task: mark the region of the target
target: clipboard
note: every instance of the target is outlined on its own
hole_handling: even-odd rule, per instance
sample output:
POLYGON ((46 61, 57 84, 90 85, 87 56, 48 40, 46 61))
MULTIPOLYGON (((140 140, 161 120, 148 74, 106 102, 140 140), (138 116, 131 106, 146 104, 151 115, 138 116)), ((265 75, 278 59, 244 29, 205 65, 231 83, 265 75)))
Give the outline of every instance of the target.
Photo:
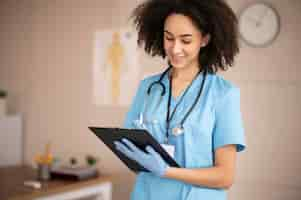
POLYGON ((160 154, 163 159, 164 159, 166 163, 173 167, 181 167, 177 163, 165 150, 152 136, 149 132, 145 130, 135 129, 111 128, 101 127, 88 127, 111 151, 131 170, 137 173, 142 171, 149 172, 149 171, 135 161, 127 157, 122 153, 115 149, 114 141, 121 141, 122 138, 126 138, 134 144, 141 150, 145 151, 146 146, 152 146, 155 151, 160 154))

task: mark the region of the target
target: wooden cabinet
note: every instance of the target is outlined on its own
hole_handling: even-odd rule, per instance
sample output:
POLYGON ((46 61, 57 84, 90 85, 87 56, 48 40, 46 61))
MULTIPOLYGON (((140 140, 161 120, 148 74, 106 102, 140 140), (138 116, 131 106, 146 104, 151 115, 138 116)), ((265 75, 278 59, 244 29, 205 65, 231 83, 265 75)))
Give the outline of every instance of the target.
POLYGON ((47 181, 41 182, 41 189, 35 189, 23 185, 24 181, 35 180, 37 176, 36 174, 36 170, 28 166, 11 166, 7 167, 0 167, 0 199, 3 200, 77 200, 82 199, 105 200, 112 200, 112 189, 113 177, 111 176, 103 175, 96 178, 92 178, 87 180, 78 181, 74 181, 59 179, 55 179, 47 181))

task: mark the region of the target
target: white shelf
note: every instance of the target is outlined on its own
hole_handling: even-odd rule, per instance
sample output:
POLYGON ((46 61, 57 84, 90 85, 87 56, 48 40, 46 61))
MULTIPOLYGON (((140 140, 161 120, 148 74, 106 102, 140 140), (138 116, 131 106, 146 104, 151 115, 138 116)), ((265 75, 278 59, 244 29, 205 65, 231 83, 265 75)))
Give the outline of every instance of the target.
POLYGON ((13 115, 15 116, 10 116, 0 117, 0 166, 18 165, 22 164, 23 139, 22 134, 22 119, 20 115, 13 115))

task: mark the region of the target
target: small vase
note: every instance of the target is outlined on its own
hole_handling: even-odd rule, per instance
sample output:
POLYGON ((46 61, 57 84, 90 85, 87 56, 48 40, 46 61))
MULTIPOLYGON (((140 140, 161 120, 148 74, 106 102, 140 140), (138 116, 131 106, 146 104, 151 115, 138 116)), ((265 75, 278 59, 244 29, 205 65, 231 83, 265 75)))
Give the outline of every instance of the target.
POLYGON ((50 165, 48 164, 38 164, 38 179, 42 181, 46 181, 50 179, 50 165))

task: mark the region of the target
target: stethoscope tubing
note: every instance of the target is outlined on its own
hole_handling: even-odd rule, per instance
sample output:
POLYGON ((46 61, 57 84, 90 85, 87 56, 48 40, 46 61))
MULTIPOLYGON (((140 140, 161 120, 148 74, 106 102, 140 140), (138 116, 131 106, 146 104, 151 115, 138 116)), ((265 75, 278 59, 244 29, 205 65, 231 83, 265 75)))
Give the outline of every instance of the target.
POLYGON ((166 92, 166 88, 162 82, 162 80, 167 73, 172 67, 170 65, 162 74, 159 79, 160 80, 155 81, 152 83, 151 84, 148 88, 147 91, 147 95, 149 96, 153 87, 157 84, 159 84, 162 89, 161 94, 161 96, 164 96, 166 92))
MULTIPOLYGON (((143 110, 145 111, 149 96, 153 87, 157 84, 162 88, 161 95, 162 98, 166 93, 166 88, 162 82, 162 81, 164 77, 167 73, 172 67, 170 64, 169 66, 161 75, 159 79, 160 80, 155 81, 152 83, 150 85, 147 90, 147 100, 145 100, 144 105, 144 109, 143 110)), ((202 81, 201 86, 199 90, 198 95, 195 100, 191 107, 190 107, 188 111, 183 118, 180 123, 180 126, 182 129, 183 125, 194 108, 198 102, 200 97, 201 97, 202 92, 204 87, 207 74, 207 70, 205 68, 204 73, 204 75, 202 81)), ((167 119, 167 123, 169 124, 169 120, 171 120, 172 119, 167 119)), ((167 127, 169 127, 168 125, 167 127)))

